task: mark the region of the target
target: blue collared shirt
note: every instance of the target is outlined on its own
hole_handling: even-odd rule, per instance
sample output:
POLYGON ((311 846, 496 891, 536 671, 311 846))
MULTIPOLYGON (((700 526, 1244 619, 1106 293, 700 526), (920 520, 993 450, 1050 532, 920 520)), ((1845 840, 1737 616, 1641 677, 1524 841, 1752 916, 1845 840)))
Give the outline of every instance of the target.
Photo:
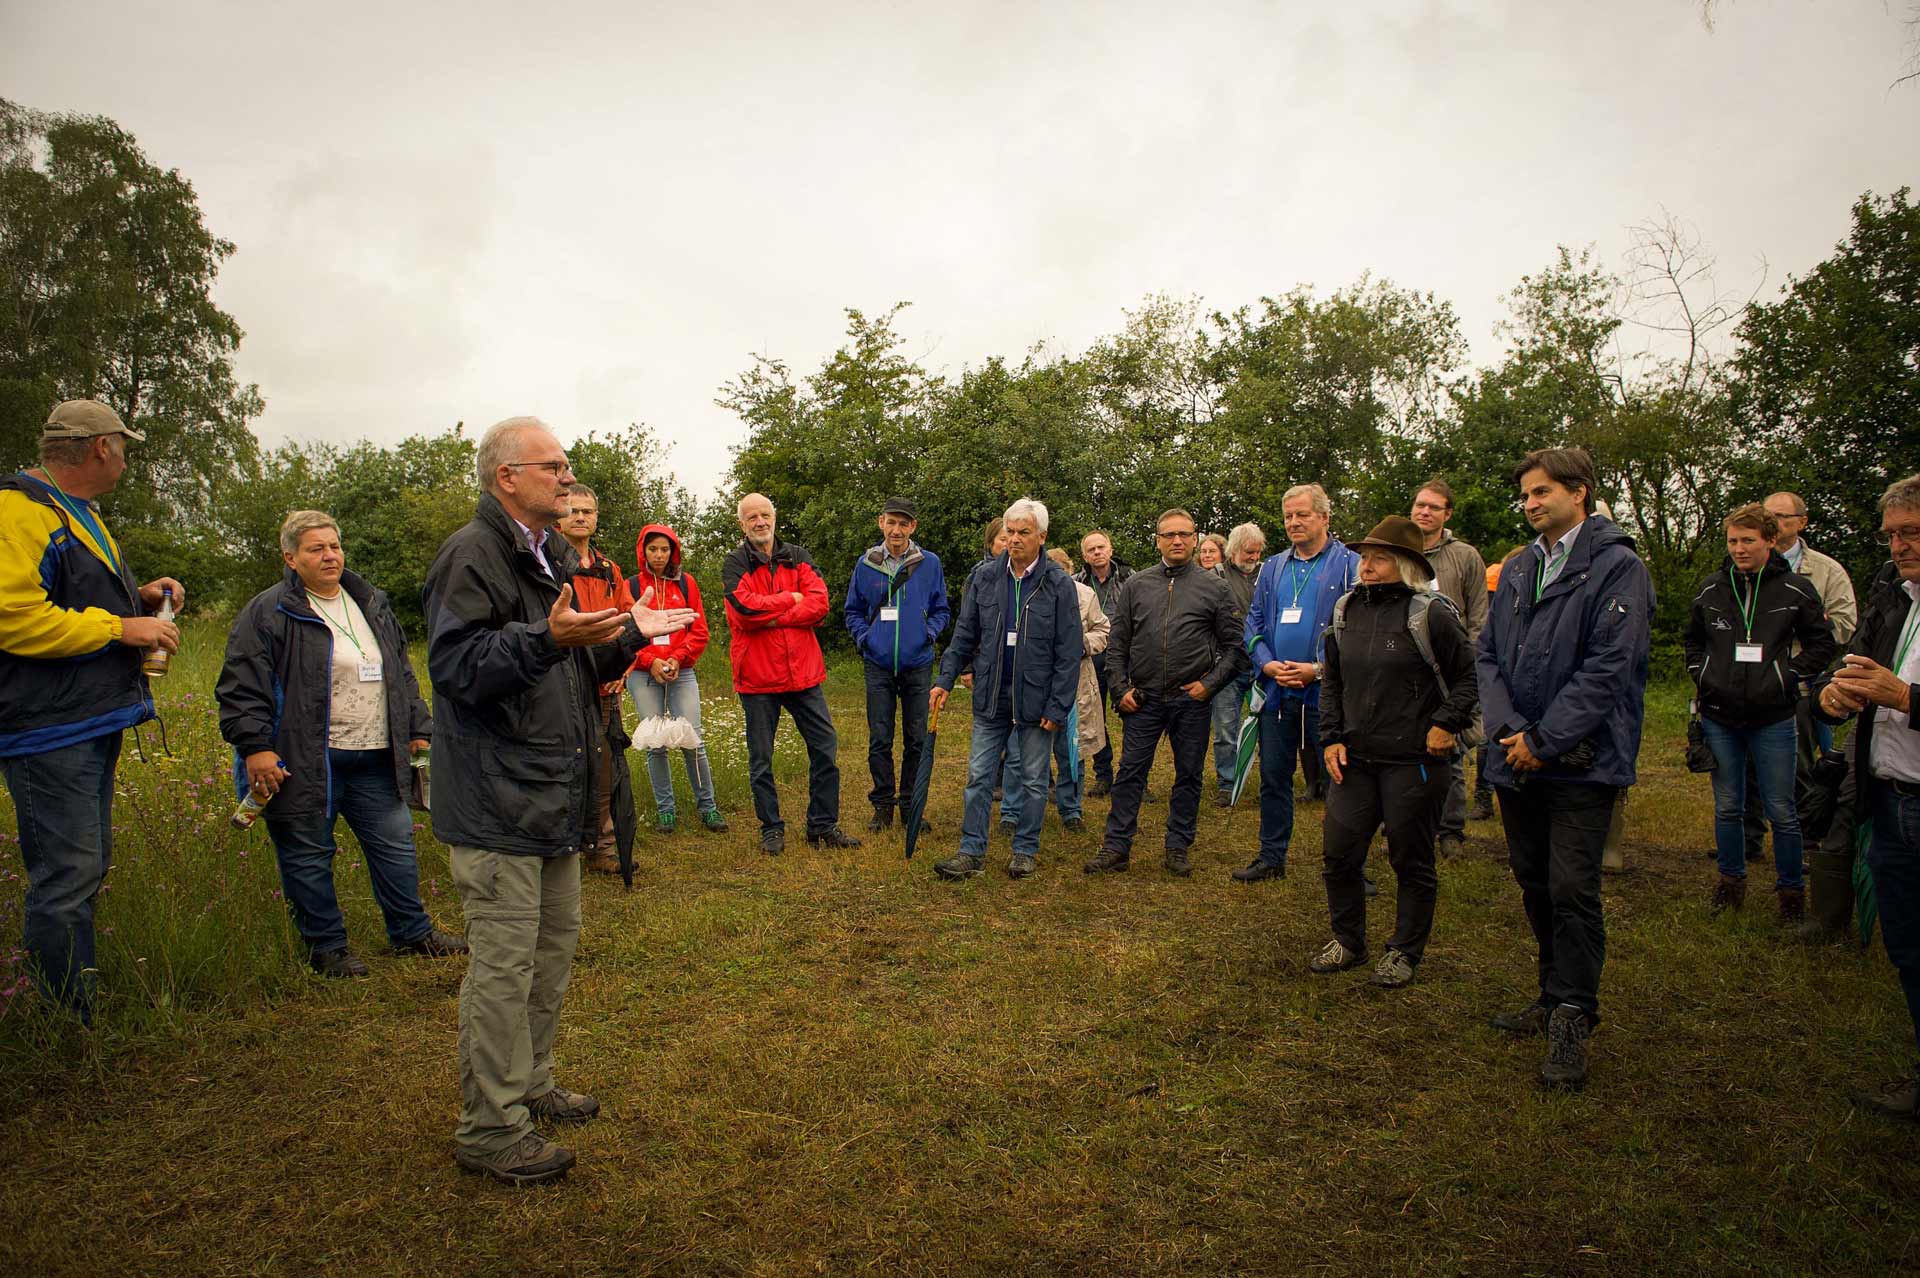
POLYGON ((1543 534, 1532 544, 1543 560, 1543 566, 1537 578, 1537 590, 1543 590, 1554 582, 1563 570, 1578 537, 1587 521, 1583 518, 1549 547, 1543 534))
POLYGON ((1805 552, 1805 540, 1797 537, 1791 548, 1786 551, 1782 552, 1790 567, 1796 572, 1801 571, 1801 565, 1805 552))

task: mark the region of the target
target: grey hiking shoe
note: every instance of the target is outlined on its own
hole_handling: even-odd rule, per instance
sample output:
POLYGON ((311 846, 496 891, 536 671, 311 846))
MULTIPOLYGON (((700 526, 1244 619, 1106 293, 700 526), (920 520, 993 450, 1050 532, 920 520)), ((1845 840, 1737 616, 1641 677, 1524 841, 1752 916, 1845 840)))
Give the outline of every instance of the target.
POLYGON ((1490 1018, 1489 1023, 1492 1027, 1508 1033, 1524 1036, 1540 1035, 1546 1032, 1551 1009, 1544 997, 1539 997, 1525 1007, 1511 1013, 1497 1013, 1490 1018))
POLYGON ((547 1140, 537 1133, 530 1133, 515 1144, 503 1150, 492 1153, 456 1147, 455 1160, 465 1170, 490 1176, 506 1184, 521 1185, 540 1183, 564 1176, 575 1165, 576 1159, 571 1150, 547 1140))
POLYGON ((979 875, 982 871, 983 858, 960 853, 951 856, 934 864, 934 872, 943 879, 956 880, 979 875))
POLYGON ((1191 875, 1190 850, 1186 848, 1170 848, 1165 850, 1164 864, 1167 871, 1175 876, 1184 877, 1191 875))
POLYGON ((1083 865, 1083 872, 1088 874, 1117 873, 1127 871, 1130 861, 1130 853, 1104 847, 1083 865))
POLYGON ((430 928, 428 932, 413 940, 394 947, 393 954, 432 957, 447 957, 468 954, 469 946, 463 938, 444 933, 436 928, 430 928))
POLYGON ((1309 962, 1309 970, 1318 974, 1328 974, 1349 969, 1366 962, 1367 956, 1364 950, 1357 951, 1348 948, 1337 939, 1329 941, 1309 962))
POLYGON ((1548 1043, 1547 1055, 1540 1072, 1540 1079, 1543 1084, 1554 1087, 1579 1088, 1586 1082, 1588 1071, 1588 1055, 1587 1044, 1591 1029, 1587 1015, 1580 1009, 1563 1004, 1552 1009, 1547 1027, 1548 1043))
POLYGON ((1028 854, 1014 854, 1008 863, 1007 872, 1009 878, 1019 880, 1036 873, 1037 868, 1036 858, 1028 854))
POLYGON ((1376 967, 1371 979, 1374 985, 1387 989, 1398 989, 1409 985, 1414 977, 1414 964, 1405 954, 1398 950, 1389 948, 1376 967))
POLYGON ((536 1121, 583 1123, 593 1120, 599 1113, 598 1101, 590 1095, 570 1091, 557 1085, 543 1095, 525 1101, 530 1115, 536 1121))
POLYGON ((364 962, 345 948, 314 952, 310 957, 310 964, 315 971, 324 976, 337 979, 370 977, 370 970, 364 962))
POLYGON ((1920 1077, 1910 1076, 1883 1090, 1874 1092, 1863 1089, 1853 1089, 1850 1093, 1851 1100, 1856 1107, 1881 1116, 1911 1121, 1920 1120, 1920 1077))

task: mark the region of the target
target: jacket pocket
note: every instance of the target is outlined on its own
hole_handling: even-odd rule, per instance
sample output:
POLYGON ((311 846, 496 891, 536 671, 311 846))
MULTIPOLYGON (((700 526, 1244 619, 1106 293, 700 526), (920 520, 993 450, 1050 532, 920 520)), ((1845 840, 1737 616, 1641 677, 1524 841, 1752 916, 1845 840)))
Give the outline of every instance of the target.
POLYGON ((490 816, 502 825, 540 841, 564 842, 575 834, 572 787, 583 763, 569 756, 515 750, 490 752, 481 761, 490 816))

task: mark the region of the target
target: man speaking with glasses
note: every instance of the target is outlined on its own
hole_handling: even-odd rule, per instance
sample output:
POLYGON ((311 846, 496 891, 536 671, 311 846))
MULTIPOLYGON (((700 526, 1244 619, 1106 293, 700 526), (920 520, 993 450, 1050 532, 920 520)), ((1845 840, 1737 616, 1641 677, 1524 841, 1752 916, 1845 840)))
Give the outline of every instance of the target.
POLYGON ((568 514, 573 473, 556 435, 538 418, 516 416, 488 428, 477 449, 476 470, 482 493, 473 519, 441 546, 423 590, 435 719, 434 834, 451 848, 451 874, 461 894, 471 955, 460 999, 459 1055, 463 1102, 454 1155, 461 1166, 514 1185, 552 1180, 572 1167, 575 1155, 534 1131, 534 1122, 585 1122, 599 1113, 596 1100, 555 1084, 550 1054, 579 930, 582 832, 595 805, 596 761, 614 747, 598 711, 598 688, 626 670, 648 638, 686 628, 692 611, 651 609, 651 592, 631 608, 582 612, 572 606, 578 555, 551 527, 568 514))
POLYGON ((1244 661, 1239 651, 1239 626, 1231 590, 1220 576, 1195 569, 1196 522, 1186 509, 1170 509, 1159 515, 1155 536, 1162 563, 1132 575, 1120 590, 1108 645, 1108 683, 1124 721, 1121 759, 1101 849, 1083 868, 1088 874, 1126 871, 1143 793, 1162 735, 1171 740, 1175 771, 1165 838, 1164 867, 1182 878, 1191 872, 1190 847, 1194 842, 1214 696, 1233 682, 1244 661))

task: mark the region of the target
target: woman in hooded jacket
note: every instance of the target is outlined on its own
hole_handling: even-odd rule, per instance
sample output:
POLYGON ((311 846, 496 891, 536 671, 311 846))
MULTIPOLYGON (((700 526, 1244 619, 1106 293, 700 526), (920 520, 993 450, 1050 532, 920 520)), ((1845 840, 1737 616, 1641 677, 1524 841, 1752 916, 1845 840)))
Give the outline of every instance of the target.
MULTIPOLYGON (((701 728, 700 694, 694 667, 708 644, 709 632, 696 580, 682 568, 682 548, 676 532, 664 524, 649 524, 642 529, 636 547, 638 568, 631 582, 636 598, 650 588, 654 608, 690 608, 696 619, 683 631, 656 637, 643 647, 627 677, 628 688, 641 719, 670 715, 687 720, 697 734, 701 728)), ((721 833, 730 828, 717 807, 709 761, 703 745, 682 750, 685 769, 704 828, 721 833)), ((677 809, 667 748, 647 749, 648 772, 656 808, 656 830, 670 835, 677 826, 677 809)))

